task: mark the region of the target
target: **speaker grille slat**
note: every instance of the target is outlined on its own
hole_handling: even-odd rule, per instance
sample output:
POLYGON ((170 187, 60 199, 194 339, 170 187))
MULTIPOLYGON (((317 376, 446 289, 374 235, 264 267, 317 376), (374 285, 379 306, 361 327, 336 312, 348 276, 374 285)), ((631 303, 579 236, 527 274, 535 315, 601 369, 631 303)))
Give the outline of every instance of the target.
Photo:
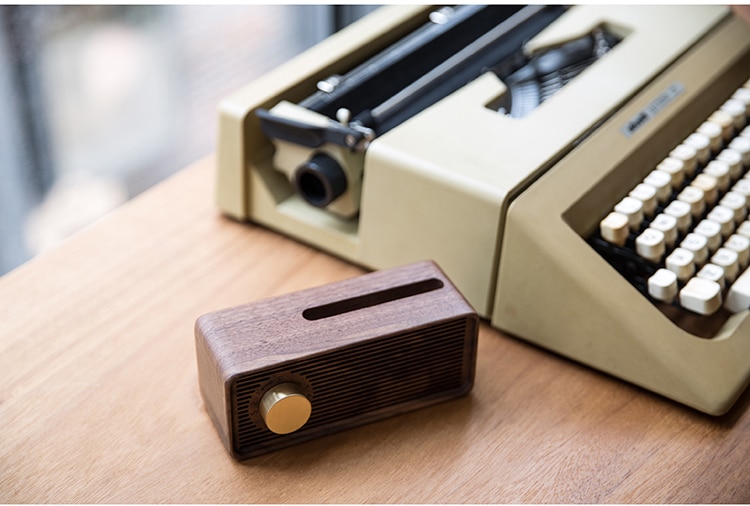
MULTIPOLYGON (((300 360, 296 364, 311 371, 317 367, 321 367, 325 369, 329 367, 325 362, 334 362, 342 359, 354 361, 358 359, 362 361, 367 361, 366 355, 381 356, 385 351, 393 348, 395 342, 408 345, 409 341, 417 337, 431 340, 425 348, 429 351, 437 347, 442 343, 448 344, 452 343, 464 345, 462 340, 446 341, 446 337, 456 337, 456 332, 462 332, 466 321, 462 319, 448 323, 455 324, 446 328, 438 327, 430 328, 427 332, 423 329, 417 330, 380 339, 377 343, 364 343, 342 350, 326 353, 325 360, 315 359, 300 360), (357 348, 363 348, 353 352, 357 348)), ((288 370, 288 366, 284 365, 265 369, 242 377, 236 381, 237 395, 240 395, 240 389, 245 389, 247 382, 262 382, 270 375, 288 370)), ((420 343, 412 343, 418 346, 420 343)))
POLYGON ((304 377, 312 389, 310 397, 313 407, 310 419, 303 428, 293 434, 296 439, 323 426, 349 418, 387 408, 403 403, 416 401, 462 389, 466 380, 466 346, 467 326, 474 323, 464 317, 431 326, 379 338, 375 341, 361 343, 285 365, 271 367, 242 376, 235 381, 232 410, 235 449, 240 453, 247 453, 259 445, 265 445, 289 436, 273 434, 250 413, 257 408, 250 405, 259 399, 260 391, 274 377, 291 374, 304 377))

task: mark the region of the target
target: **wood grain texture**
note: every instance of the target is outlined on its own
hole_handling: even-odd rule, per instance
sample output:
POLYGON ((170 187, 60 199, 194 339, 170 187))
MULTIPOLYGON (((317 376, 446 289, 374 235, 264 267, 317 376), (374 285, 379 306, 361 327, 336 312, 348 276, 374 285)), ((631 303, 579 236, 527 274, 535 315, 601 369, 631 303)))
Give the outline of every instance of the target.
POLYGON ((359 425, 464 395, 472 388, 475 370, 478 317, 473 309, 440 269, 432 261, 422 261, 211 313, 199 317, 195 327, 199 382, 206 407, 228 451, 236 458, 244 459, 359 425), (313 405, 313 412, 305 426, 290 434, 278 435, 268 430, 258 408, 264 393, 281 383, 293 383, 313 405))
POLYGON ((261 228, 234 223, 219 216, 212 202, 213 160, 206 158, 59 246, 0 279, 0 502, 596 502, 750 502, 750 395, 746 392, 732 411, 722 418, 709 417, 481 326, 474 390, 466 397, 325 437, 238 464, 226 452, 202 404, 198 388, 192 324, 200 314, 359 275, 360 269, 261 228))

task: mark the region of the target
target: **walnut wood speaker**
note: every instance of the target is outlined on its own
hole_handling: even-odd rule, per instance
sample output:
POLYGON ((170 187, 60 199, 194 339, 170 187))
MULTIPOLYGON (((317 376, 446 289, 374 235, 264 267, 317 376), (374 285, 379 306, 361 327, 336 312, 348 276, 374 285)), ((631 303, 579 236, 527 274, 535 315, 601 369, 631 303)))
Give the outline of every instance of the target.
POLYGON ((196 346, 200 387, 205 406, 229 452, 237 459, 247 458, 324 435, 466 394, 473 386, 479 317, 434 262, 420 262, 200 316, 195 325, 196 346))

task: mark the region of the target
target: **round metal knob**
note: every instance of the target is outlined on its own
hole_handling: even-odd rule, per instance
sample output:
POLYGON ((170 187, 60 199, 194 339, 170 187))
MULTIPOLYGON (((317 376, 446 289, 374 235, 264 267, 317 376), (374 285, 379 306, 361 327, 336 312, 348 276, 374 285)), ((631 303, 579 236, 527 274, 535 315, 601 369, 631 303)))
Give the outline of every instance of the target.
POLYGON ((306 423, 310 416, 312 407, 310 402, 301 392, 297 386, 291 383, 283 383, 275 386, 267 391, 260 400, 260 412, 268 428, 273 432, 279 434, 287 434, 298 430, 306 423))

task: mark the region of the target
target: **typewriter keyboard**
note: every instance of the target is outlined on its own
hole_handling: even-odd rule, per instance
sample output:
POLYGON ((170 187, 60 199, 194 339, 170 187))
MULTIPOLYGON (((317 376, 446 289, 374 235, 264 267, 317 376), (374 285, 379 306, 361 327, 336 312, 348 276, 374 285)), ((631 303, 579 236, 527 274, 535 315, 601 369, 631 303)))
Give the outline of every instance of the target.
POLYGON ((750 308, 750 234, 750 127, 748 123, 750 112, 750 80, 748 80, 685 139, 678 145, 601 220, 598 233, 589 242, 638 289, 658 305, 675 307, 699 315, 711 315, 720 311, 734 313, 750 308))

